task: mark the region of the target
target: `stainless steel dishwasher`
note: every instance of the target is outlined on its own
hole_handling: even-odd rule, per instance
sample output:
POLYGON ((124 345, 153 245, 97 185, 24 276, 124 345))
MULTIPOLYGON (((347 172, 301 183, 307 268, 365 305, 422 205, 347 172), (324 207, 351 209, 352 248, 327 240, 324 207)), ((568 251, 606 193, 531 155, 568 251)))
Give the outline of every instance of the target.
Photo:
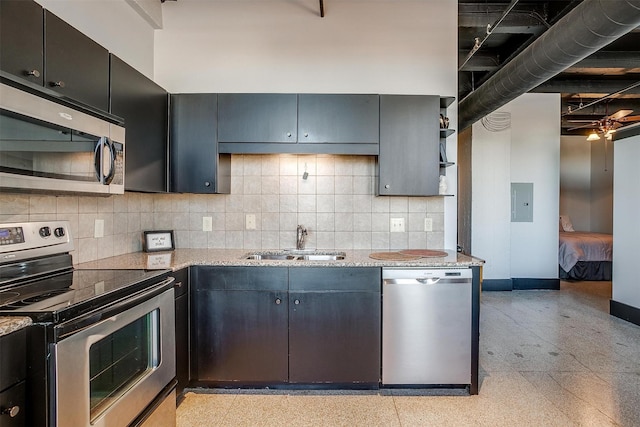
POLYGON ((472 270, 468 268, 460 269, 407 269, 383 268, 383 278, 382 385, 462 385, 471 383, 472 299, 472 270))

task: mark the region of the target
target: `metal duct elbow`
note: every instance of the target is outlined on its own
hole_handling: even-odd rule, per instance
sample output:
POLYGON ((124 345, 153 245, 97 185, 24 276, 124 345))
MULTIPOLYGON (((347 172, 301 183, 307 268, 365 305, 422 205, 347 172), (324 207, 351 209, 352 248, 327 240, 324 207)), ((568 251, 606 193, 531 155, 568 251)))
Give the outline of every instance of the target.
POLYGON ((602 48, 640 25, 640 0, 585 0, 561 19, 515 58, 492 76, 483 84, 459 103, 459 131, 468 127, 486 115, 532 89, 602 48))

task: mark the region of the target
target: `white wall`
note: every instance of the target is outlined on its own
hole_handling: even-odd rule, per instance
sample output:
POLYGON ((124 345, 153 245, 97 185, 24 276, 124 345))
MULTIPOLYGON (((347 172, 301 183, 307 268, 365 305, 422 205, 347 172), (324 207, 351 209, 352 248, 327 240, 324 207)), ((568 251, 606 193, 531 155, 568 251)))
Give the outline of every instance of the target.
POLYGON ((604 139, 588 142, 585 136, 562 136, 561 141, 560 184, 560 214, 566 214, 570 216, 575 230, 608 233, 612 233, 613 221, 613 180, 614 162, 613 155, 615 143, 605 143, 604 139))
POLYGON ((629 305, 636 308, 640 308, 640 281, 637 268, 638 241, 640 243, 640 221, 638 221, 638 212, 640 212, 640 168, 638 168, 638 159, 640 159, 640 136, 614 141, 615 147, 614 160, 616 167, 614 173, 614 212, 613 221, 614 247, 612 300, 629 305))
POLYGON ((576 230, 585 231, 590 231, 591 213, 591 142, 586 141, 585 136, 561 136, 560 157, 560 195, 559 214, 569 215, 576 230))
POLYGON ((511 222, 511 255, 512 277, 529 278, 558 278, 558 244, 560 129, 560 94, 526 94, 507 104, 512 112, 511 182, 532 182, 534 189, 534 201, 533 222, 511 222))
POLYGON ((35 0, 42 6, 88 36, 127 63, 148 77, 153 79, 154 59, 154 30, 125 0, 94 0, 90 1, 66 0, 35 0))
MULTIPOLYGON (((157 82, 171 93, 200 92, 361 93, 434 94, 456 96, 457 90, 457 1, 451 0, 384 0, 376 1, 348 0, 325 2, 325 17, 320 19, 317 0, 284 1, 224 1, 182 0, 163 4, 164 27, 155 34, 155 77, 157 82)), ((445 202, 445 247, 452 249, 456 247, 457 214, 455 197, 446 197, 445 202)), ((447 169, 448 187, 457 193, 456 166, 447 169)), ((448 138, 448 158, 456 160, 456 134, 448 138)), ((447 110, 452 124, 457 123, 457 102, 447 110)))
POLYGON ((496 133, 485 131, 480 123, 473 124, 473 166, 472 245, 474 255, 487 260, 484 277, 488 279, 532 278, 558 278, 557 252, 558 248, 559 165, 560 151, 560 99, 558 94, 525 94, 506 105, 498 111, 511 112, 511 130, 496 133), (510 186, 512 182, 533 183, 534 190, 533 207, 533 222, 510 222, 510 186))
MULTIPOLYGON (((472 238, 472 254, 486 261, 483 271, 483 277, 487 279, 506 279, 511 278, 511 267, 508 257, 510 250, 510 198, 511 129, 498 132, 488 132, 480 122, 473 124, 472 161, 472 222, 471 226, 472 238)), ((505 112, 503 107, 499 112, 505 112)))
POLYGON ((590 219, 590 231, 605 233, 613 233, 613 185, 614 163, 613 155, 615 144, 610 141, 605 144, 604 138, 591 143, 591 196, 590 219))
MULTIPOLYGON (((378 1, 344 0, 327 3, 325 19, 318 17, 316 0, 228 1, 179 0, 162 5, 166 29, 156 31, 156 81, 171 92, 344 92, 456 95, 457 87, 457 1, 450 0, 382 0, 378 1)), ((55 219, 70 219, 75 242, 74 263, 140 251, 142 230, 171 228, 176 230, 178 247, 278 248, 291 246, 294 224, 303 223, 313 231, 308 242, 322 248, 398 249, 407 247, 456 248, 456 197, 407 198, 373 196, 374 161, 372 156, 232 156, 232 195, 163 195, 132 193, 104 198, 73 196, 0 194, 0 222, 55 219), (388 233, 390 217, 405 217, 406 233, 388 233), (244 231, 243 216, 247 213, 256 214, 258 230, 244 231), (93 238, 94 220, 105 220, 105 237, 93 238), (202 216, 214 217, 214 232, 202 232, 202 216), (298 182, 304 165, 317 170, 308 181, 298 182), (423 232, 425 216, 433 220, 433 232, 423 232)), ((39 2, 147 75, 145 63, 153 62, 154 52, 146 49, 149 34, 154 34, 147 23, 123 0, 43 0, 39 2)), ((449 191, 457 193, 456 166, 447 168, 449 191)), ((448 158, 456 159, 456 134, 448 138, 448 158)), ((457 123, 457 102, 447 110, 452 124, 457 123)))

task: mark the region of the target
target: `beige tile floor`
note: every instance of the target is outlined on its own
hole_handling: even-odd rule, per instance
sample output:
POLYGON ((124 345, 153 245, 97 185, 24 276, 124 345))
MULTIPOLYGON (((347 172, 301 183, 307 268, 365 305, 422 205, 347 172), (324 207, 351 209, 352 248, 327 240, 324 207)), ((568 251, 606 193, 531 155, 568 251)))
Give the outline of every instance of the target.
POLYGON ((562 283, 560 291, 534 291, 490 292, 482 294, 480 332, 480 392, 476 397, 456 392, 446 396, 423 395, 413 396, 387 390, 343 393, 327 392, 189 390, 177 411, 177 427, 200 426, 528 426, 640 426, 640 327, 608 315, 611 282, 562 283))

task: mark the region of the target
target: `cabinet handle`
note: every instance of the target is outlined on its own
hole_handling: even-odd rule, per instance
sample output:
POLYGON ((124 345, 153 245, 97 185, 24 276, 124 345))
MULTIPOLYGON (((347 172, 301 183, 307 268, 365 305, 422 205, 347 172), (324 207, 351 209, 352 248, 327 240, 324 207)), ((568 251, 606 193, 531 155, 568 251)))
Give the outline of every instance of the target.
POLYGON ((304 133, 304 137, 308 137, 308 133, 304 133))
POLYGON ((40 77, 40 73, 37 69, 33 69, 33 70, 26 71, 23 73, 27 76, 32 76, 37 78, 40 77))
POLYGON ((175 288, 181 288, 183 285, 183 283, 181 282, 176 282, 174 285, 175 288))
POLYGON ((17 416, 20 410, 20 408, 18 405, 14 405, 14 406, 4 409, 1 413, 1 415, 9 415, 9 417, 13 418, 17 416))
POLYGON ((205 187, 210 187, 211 183, 209 181, 205 181, 204 183, 205 187))
POLYGON ((293 136, 292 135, 292 133, 291 132, 287 132, 286 136, 289 137, 293 136))
POLYGON ((64 88, 65 86, 65 85, 64 81, 58 81, 56 82, 51 82, 49 83, 51 87, 57 87, 64 88))
POLYGON ((301 304, 300 303, 300 300, 296 299, 295 301, 294 299, 294 304, 297 305, 301 304))
POLYGON ((281 303, 281 299, 280 298, 276 298, 275 300, 275 304, 278 305, 282 304, 281 303))
POLYGON ((390 188, 390 184, 386 184, 384 187, 386 188, 384 189, 389 189, 390 188))

